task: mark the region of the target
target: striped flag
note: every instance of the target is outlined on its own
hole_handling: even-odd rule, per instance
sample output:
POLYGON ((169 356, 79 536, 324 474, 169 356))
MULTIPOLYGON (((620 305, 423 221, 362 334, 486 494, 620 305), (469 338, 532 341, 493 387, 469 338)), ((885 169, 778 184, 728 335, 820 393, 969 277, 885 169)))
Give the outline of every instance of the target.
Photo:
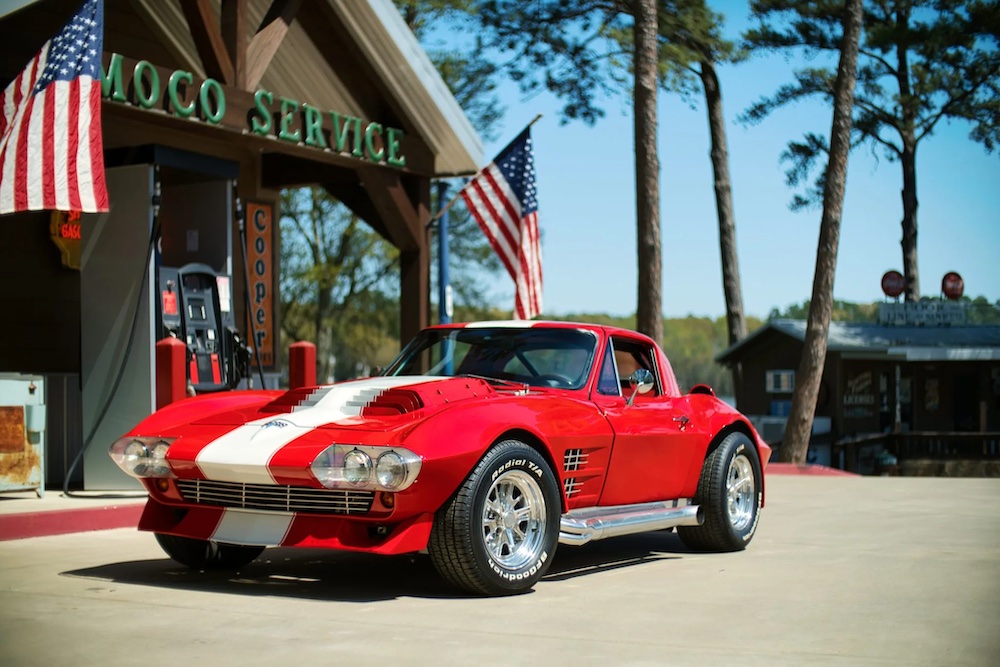
POLYGON ((104 171, 100 107, 101 101, 101 63, 103 44, 103 0, 87 0, 63 30, 45 44, 24 70, 0 96, 0 214, 22 211, 54 209, 66 211, 98 212, 109 210, 104 171))
POLYGON ((486 167, 465 186, 461 193, 466 204, 514 281, 516 286, 515 315, 518 319, 532 319, 542 311, 542 264, 537 212, 537 192, 530 134, 530 128, 527 128, 486 167))

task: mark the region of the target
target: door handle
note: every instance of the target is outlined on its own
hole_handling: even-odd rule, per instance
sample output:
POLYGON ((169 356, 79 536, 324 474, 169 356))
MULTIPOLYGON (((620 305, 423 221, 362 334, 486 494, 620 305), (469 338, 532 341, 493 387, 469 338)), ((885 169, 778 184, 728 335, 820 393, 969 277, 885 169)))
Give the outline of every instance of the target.
POLYGON ((679 429, 683 431, 689 423, 690 419, 685 415, 677 416, 673 417, 673 421, 679 425, 679 429))

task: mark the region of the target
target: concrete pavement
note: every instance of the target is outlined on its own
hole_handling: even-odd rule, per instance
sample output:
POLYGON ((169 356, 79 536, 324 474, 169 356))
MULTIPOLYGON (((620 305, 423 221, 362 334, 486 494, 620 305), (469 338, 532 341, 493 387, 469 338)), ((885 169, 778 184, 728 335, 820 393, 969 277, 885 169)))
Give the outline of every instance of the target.
POLYGON ((507 665, 714 665, 737 661, 742 665, 997 665, 1000 654, 1000 513, 1000 479, 979 479, 770 476, 769 497, 756 538, 746 551, 732 554, 697 554, 687 551, 674 534, 660 532, 607 540, 578 548, 559 548, 551 571, 532 593, 514 598, 482 599, 459 596, 442 585, 426 557, 381 558, 312 550, 273 549, 235 575, 191 573, 166 559, 151 536, 127 529, 0 541, 0 663, 15 665, 157 665, 213 661, 258 665, 294 662, 465 666, 501 662, 507 665))

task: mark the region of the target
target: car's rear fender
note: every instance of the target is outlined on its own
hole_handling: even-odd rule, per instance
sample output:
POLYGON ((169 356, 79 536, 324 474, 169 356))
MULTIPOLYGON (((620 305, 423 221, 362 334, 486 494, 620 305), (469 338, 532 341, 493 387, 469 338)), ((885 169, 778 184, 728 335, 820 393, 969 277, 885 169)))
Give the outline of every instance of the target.
MULTIPOLYGON (((737 419, 721 427, 711 441, 699 466, 703 465, 708 456, 716 449, 727 436, 734 432, 743 433, 752 443, 757 453, 761 468, 761 505, 764 505, 766 498, 764 469, 770 456, 770 449, 750 423, 742 419, 737 419)), ((694 474, 699 475, 697 469, 694 474)))

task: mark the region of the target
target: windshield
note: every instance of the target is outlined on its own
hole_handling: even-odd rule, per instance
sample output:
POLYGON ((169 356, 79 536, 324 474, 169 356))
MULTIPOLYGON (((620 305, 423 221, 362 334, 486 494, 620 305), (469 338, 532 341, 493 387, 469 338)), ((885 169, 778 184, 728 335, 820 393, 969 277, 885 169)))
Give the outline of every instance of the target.
POLYGON ((579 330, 556 328, 466 328, 428 330, 421 332, 402 352, 386 371, 387 376, 427 375, 436 376, 472 375, 490 379, 523 383, 534 386, 579 389, 585 385, 594 358, 597 342, 596 334, 579 330))

